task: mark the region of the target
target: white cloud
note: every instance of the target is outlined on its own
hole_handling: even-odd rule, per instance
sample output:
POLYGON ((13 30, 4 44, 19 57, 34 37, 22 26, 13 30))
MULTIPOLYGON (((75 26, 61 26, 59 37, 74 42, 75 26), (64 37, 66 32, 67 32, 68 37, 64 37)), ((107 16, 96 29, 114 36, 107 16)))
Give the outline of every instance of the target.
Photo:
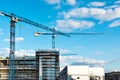
MULTIPOLYGON (((15 40, 17 42, 24 41, 24 38, 22 37, 16 37, 15 40)), ((4 39, 4 41, 8 41, 7 42, 11 40, 9 39, 4 39)))
POLYGON ((60 62, 61 68, 63 68, 67 65, 83 65, 96 66, 104 66, 105 63, 107 63, 103 60, 99 60, 87 58, 82 57, 77 55, 78 56, 60 56, 60 62))
MULTIPOLYGON (((20 57, 25 56, 23 55, 30 56, 35 56, 35 50, 16 50, 15 52, 15 56, 20 57)), ((0 56, 5 57, 7 56, 8 58, 10 51, 10 49, 8 48, 1 48, 0 51, 0 56)))
POLYGON ((119 0, 114 3, 116 4, 120 4, 120 0, 119 0))
POLYGON ((72 5, 72 6, 76 5, 76 0, 67 0, 67 4, 72 5))
POLYGON ((58 50, 60 53, 60 55, 65 56, 78 55, 75 53, 71 53, 71 51, 66 49, 55 49, 58 50))
POLYGON ((91 8, 84 7, 80 8, 75 8, 67 12, 65 12, 61 13, 61 16, 62 14, 65 19, 68 18, 66 19, 71 18, 78 18, 76 19, 85 18, 91 18, 96 19, 102 21, 108 21, 113 20, 117 18, 120 18, 120 7, 114 8, 115 9, 108 8, 110 9, 98 8, 91 8))
POLYGON ((117 20, 113 22, 108 26, 111 27, 116 27, 120 26, 120 20, 117 20))
POLYGON ((54 7, 56 10, 61 8, 61 4, 60 6, 61 0, 44 0, 47 4, 54 5, 54 7))
POLYGON ((2 57, 6 57, 7 56, 8 58, 9 54, 10 49, 8 48, 0 48, 0 56, 2 57))
POLYGON ((66 19, 68 20, 57 20, 57 22, 56 29, 64 31, 66 31, 70 32, 71 30, 80 29, 85 29, 90 28, 94 26, 94 23, 93 22, 85 21, 76 20, 70 19, 66 19))
POLYGON ((120 5, 111 5, 113 6, 108 6, 103 9, 112 9, 119 8, 120 6, 120 5))
POLYGON ((35 56, 35 50, 19 50, 15 52, 15 56, 19 57, 26 56, 35 56))
MULTIPOLYGON (((45 0, 46 3, 50 4, 60 4, 62 2, 64 5, 65 1, 57 0, 45 0)), ((76 5, 76 0, 66 0, 66 4, 73 6, 76 5)), ((61 5, 59 5, 59 6, 60 6, 61 5)))
POLYGON ((49 4, 59 4, 60 2, 60 0, 44 0, 49 4))
POLYGON ((69 53, 70 51, 66 49, 55 49, 61 52, 59 53, 69 53))
POLYGON ((105 2, 92 2, 88 4, 88 6, 92 6, 97 7, 105 6, 105 2))
POLYGON ((22 37, 19 37, 15 38, 16 42, 23 41, 25 39, 22 37))
POLYGON ((107 62, 107 64, 118 63, 120 63, 120 57, 119 57, 115 59, 107 62))

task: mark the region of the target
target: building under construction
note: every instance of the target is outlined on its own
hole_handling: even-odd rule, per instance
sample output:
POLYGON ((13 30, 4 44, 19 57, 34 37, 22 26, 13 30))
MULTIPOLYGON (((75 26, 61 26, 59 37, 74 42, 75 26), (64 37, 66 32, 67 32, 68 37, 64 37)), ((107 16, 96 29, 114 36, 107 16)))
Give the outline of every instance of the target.
MULTIPOLYGON (((53 50, 39 50, 37 51, 36 52, 36 56, 32 56, 16 57, 15 60, 15 76, 14 74, 15 80, 57 80, 59 72, 59 51, 53 50)), ((9 66, 8 68, 9 63, 9 59, 7 58, 0 58, 0 80, 8 80, 9 76, 9 66)))
MULTIPOLYGON (((15 62, 15 76, 14 74, 15 80, 36 80, 36 68, 35 57, 25 56, 23 57, 16 57, 15 62)), ((7 58, 1 58, 0 61, 0 80, 8 80, 9 74, 8 75, 9 71, 9 66, 8 68, 9 63, 9 59, 7 58)))
POLYGON ((58 75, 60 70, 59 63, 59 52, 58 51, 54 51, 53 49, 53 51, 49 50, 38 50, 40 51, 36 51, 36 59, 37 57, 36 61, 37 59, 36 63, 37 61, 37 66, 36 67, 38 68, 36 68, 39 75, 37 78, 39 80, 59 80, 57 79, 59 75, 58 75), (43 66, 40 66, 41 65, 43 66))

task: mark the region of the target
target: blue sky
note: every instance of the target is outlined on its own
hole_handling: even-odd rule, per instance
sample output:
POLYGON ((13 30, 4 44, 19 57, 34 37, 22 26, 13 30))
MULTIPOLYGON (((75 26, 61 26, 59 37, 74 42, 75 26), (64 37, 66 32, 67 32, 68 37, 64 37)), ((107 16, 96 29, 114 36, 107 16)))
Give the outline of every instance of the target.
MULTIPOLYGON (((55 28, 60 31, 65 32, 105 32, 105 34, 101 35, 74 35, 69 38, 61 35, 57 35, 56 38, 56 49, 60 50, 60 59, 61 63, 60 64, 62 68, 66 65, 79 65, 84 64, 82 65, 99 66, 104 66, 106 71, 119 70, 120 70, 120 39, 119 33, 120 29, 120 0, 33 0, 9 0, 11 1, 5 0, 1 0, 0 3, 0 11, 13 13, 18 15, 29 19, 49 27, 54 28, 55 28)), ((34 32, 38 31, 41 32, 48 32, 48 31, 37 28, 34 26, 25 23, 19 22, 17 23, 16 24, 16 53, 15 51, 16 56, 29 55, 35 55, 35 50, 42 49, 51 49, 51 36, 47 36, 43 35, 36 37, 34 37, 34 32)), ((1 15, 0 18, 0 56, 8 56, 9 52, 9 31, 10 19, 6 17, 1 15)))

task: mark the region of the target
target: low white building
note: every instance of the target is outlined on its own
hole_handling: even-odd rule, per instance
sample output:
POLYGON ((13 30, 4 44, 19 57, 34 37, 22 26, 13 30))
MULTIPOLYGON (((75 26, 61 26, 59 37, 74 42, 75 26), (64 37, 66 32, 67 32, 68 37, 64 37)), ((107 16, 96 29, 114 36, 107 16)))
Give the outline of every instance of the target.
POLYGON ((104 68, 102 67, 96 67, 82 66, 66 66, 61 72, 60 71, 59 80, 104 80, 105 72, 104 73, 104 68))

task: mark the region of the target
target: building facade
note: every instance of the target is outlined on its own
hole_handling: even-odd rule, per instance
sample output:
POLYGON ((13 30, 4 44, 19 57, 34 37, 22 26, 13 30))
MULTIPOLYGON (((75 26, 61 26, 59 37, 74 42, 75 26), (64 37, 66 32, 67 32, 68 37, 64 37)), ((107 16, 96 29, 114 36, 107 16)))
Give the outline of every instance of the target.
POLYGON ((104 80, 104 68, 100 67, 96 67, 82 66, 66 66, 61 72, 60 71, 59 80, 104 80))
MULTIPOLYGON (((60 71, 59 62, 59 51, 53 50, 39 50, 37 51, 36 52, 36 56, 29 56, 19 57, 15 57, 15 80, 58 80, 58 76, 60 71)), ((8 80, 9 74, 9 59, 7 58, 0 58, 0 80, 8 80)))
POLYGON ((38 79, 39 80, 58 80, 58 76, 60 71, 59 62, 59 51, 53 50, 38 50, 40 51, 36 51, 37 64, 36 68, 37 66, 36 70, 37 68, 37 71, 40 71, 36 73, 39 74, 38 79))
POLYGON ((26 56, 22 57, 16 57, 15 62, 15 80, 37 80, 36 75, 36 60, 35 56, 26 56))
POLYGON ((105 80, 120 80, 120 71, 113 71, 115 72, 110 72, 105 74, 105 80))
MULTIPOLYGON (((36 62, 35 64, 36 60, 35 57, 31 56, 33 57, 29 56, 25 56, 23 57, 16 57, 15 60, 15 77, 14 75, 15 79, 16 80, 36 80, 36 62)), ((9 63, 9 59, 7 58, 1 58, 0 61, 0 80, 8 80, 9 74, 9 65, 8 67, 9 63)))
POLYGON ((0 58, 0 80, 8 80, 8 72, 9 74, 8 69, 8 59, 4 58, 0 58))

